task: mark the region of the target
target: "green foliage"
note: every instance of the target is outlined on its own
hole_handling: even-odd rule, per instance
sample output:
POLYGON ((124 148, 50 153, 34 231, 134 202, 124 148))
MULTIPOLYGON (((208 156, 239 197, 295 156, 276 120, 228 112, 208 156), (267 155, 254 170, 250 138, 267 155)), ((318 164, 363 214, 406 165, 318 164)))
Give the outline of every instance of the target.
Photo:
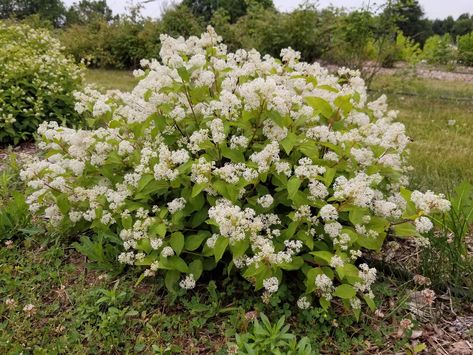
POLYGON ((78 61, 83 61, 88 65, 93 67, 127 69, 138 67, 141 60, 155 58, 159 56, 160 45, 159 40, 160 34, 167 33, 174 35, 196 35, 202 32, 203 26, 199 20, 184 6, 169 8, 159 21, 123 16, 112 21, 107 20, 100 16, 96 16, 85 24, 74 24, 59 32, 59 38, 64 45, 67 53, 71 55, 78 61))
POLYGON ((418 63, 421 59, 422 51, 420 48, 419 44, 410 38, 405 36, 402 32, 398 32, 396 39, 396 45, 400 60, 414 65, 418 63))
POLYGON ((396 19, 396 23, 400 31, 401 31, 407 36, 417 41, 422 45, 431 33, 431 25, 430 21, 424 18, 424 12, 418 0, 394 0, 392 3, 392 14, 396 19))
POLYGON ((84 25, 91 22, 96 20, 101 19, 108 21, 112 20, 112 11, 107 4, 106 0, 81 0, 77 3, 73 3, 67 11, 65 25, 68 26, 75 24, 79 24, 84 25))
POLYGON ((455 62, 457 53, 455 47, 453 46, 452 37, 448 34, 442 35, 444 36, 435 35, 427 39, 425 43, 423 48, 422 57, 430 63, 435 64, 447 64, 455 62))
POLYGON ((79 123, 79 118, 74 109, 74 102, 73 91, 81 89, 82 75, 79 67, 75 65, 72 61, 63 55, 61 45, 45 30, 36 30, 24 25, 9 24, 4 22, 0 22, 0 144, 16 143, 29 139, 43 120, 55 120, 67 125, 79 123))
POLYGON ((458 56, 459 60, 462 64, 472 66, 473 64, 473 31, 469 33, 464 35, 457 38, 458 52, 458 56))
POLYGON ((272 354, 307 355, 314 354, 309 340, 306 336, 298 341, 296 335, 289 333, 289 325, 285 325, 285 316, 281 317, 276 324, 272 325, 264 313, 260 313, 261 323, 255 318, 253 326, 248 333, 236 335, 236 346, 238 350, 238 354, 255 354, 272 354))
POLYGON ((473 286, 473 260, 468 249, 468 243, 467 238, 471 236, 473 223, 473 186, 469 183, 465 181, 456 187, 450 197, 451 205, 451 209, 449 213, 433 218, 439 230, 431 235, 430 242, 430 246, 425 249, 422 254, 421 267, 421 272, 432 280, 433 285, 438 288, 443 289, 449 287, 459 295, 467 296, 473 300, 473 294, 471 290, 473 286))
POLYGON ((0 207, 0 242, 12 239, 15 237, 24 233, 33 233, 36 231, 26 229, 29 225, 31 216, 30 217, 28 206, 25 201, 23 194, 15 191, 12 195, 12 198, 8 200, 4 206, 0 207))
POLYGON ((66 10, 62 0, 0 0, 0 19, 8 19, 12 18, 21 20, 33 15, 40 16, 38 17, 42 20, 48 21, 57 27, 61 26, 63 23, 66 10))
POLYGON ((89 259, 91 268, 93 269, 105 271, 112 273, 120 273, 123 269, 123 265, 117 262, 116 257, 120 250, 119 245, 121 244, 119 238, 118 240, 112 235, 99 234, 92 237, 83 236, 80 238, 80 242, 73 243, 72 246, 79 252, 84 255, 89 259))

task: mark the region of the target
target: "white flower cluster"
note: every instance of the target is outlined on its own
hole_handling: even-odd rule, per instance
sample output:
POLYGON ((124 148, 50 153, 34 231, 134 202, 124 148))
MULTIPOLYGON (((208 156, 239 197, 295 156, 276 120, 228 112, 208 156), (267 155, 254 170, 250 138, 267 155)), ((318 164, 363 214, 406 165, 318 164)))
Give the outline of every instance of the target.
MULTIPOLYGON (((408 203, 400 194, 406 184, 405 149, 408 142, 403 125, 394 121, 396 113, 387 110, 385 96, 368 104, 366 89, 357 72, 342 69, 343 80, 317 65, 299 62, 297 53, 289 49, 282 51, 283 63, 252 50, 229 53, 212 28, 199 38, 177 39, 162 35, 161 63, 156 60, 142 62, 148 67, 147 72, 131 93, 113 93, 105 97, 92 91, 81 93, 77 107, 85 113, 106 117, 105 126, 92 130, 73 130, 51 123, 41 125, 39 147, 48 153, 24 169, 21 175, 31 188, 28 202, 32 211, 39 213, 55 224, 89 222, 92 227, 106 228, 122 237, 125 251, 118 258, 123 263, 149 266, 147 276, 160 269, 169 270, 176 264, 181 273, 193 262, 208 257, 220 259, 225 251, 233 253, 233 264, 270 295, 278 291, 281 273, 317 264, 312 252, 322 250, 329 255, 322 266, 340 271, 353 269, 364 248, 376 249, 382 242, 391 223, 398 222, 408 203)), ((448 201, 431 193, 413 192, 412 201, 423 214, 448 209, 448 201)), ((338 283, 347 282, 328 272, 319 273, 310 286, 329 301, 338 283)), ((363 264, 352 287, 358 292, 369 295, 377 272, 363 264)), ((194 288, 197 277, 189 271, 179 284, 183 288, 194 288)), ((420 216, 415 223, 420 233, 431 229, 429 221, 420 216)), ((299 308, 310 307, 309 298, 300 298, 299 308)), ((359 307, 359 299, 352 299, 352 307, 359 307)))

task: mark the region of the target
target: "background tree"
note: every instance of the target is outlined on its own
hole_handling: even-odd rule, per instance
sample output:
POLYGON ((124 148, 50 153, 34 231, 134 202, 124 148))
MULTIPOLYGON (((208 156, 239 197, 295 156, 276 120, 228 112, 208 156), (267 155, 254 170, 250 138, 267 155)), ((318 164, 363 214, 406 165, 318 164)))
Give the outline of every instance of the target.
POLYGON ((45 20, 51 22, 55 27, 59 27, 63 25, 65 21, 66 8, 65 7, 61 0, 0 0, 0 18, 3 19, 13 18, 21 20, 33 15, 38 15, 41 20, 45 20))
POLYGON ((465 14, 460 15, 457 20, 455 22, 451 31, 451 33, 454 37, 455 38, 458 36, 462 36, 467 34, 473 31, 473 16, 471 16, 471 18, 469 13, 465 13, 465 14))
POLYGON ((392 5, 392 14, 396 19, 396 25, 403 33, 405 35, 417 41, 422 45, 428 37, 432 34, 431 21, 424 18, 424 12, 418 0, 396 0, 392 5))
POLYGON ((219 9, 224 9, 228 14, 231 23, 233 23, 246 14, 249 6, 253 3, 260 5, 264 8, 274 8, 273 0, 183 0, 181 4, 188 7, 192 11, 194 15, 203 18, 207 22, 211 20, 213 13, 219 9))
POLYGON ((447 33, 452 33, 452 30, 455 23, 455 21, 452 16, 449 16, 445 19, 435 19, 432 23, 432 28, 433 34, 439 35, 443 35, 447 33))
POLYGON ((103 19, 109 21, 113 18, 112 11, 105 0, 82 0, 77 3, 73 3, 73 5, 67 10, 66 17, 66 25, 79 24, 86 24, 98 19, 103 19))

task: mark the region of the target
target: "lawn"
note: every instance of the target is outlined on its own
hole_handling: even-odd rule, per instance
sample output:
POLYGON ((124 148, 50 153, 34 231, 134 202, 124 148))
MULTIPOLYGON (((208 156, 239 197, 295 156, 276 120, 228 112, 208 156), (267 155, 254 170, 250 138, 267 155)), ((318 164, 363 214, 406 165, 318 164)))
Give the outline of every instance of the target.
POLYGON ((453 82, 428 79, 407 79, 401 76, 379 76, 373 84, 374 95, 378 95, 382 92, 386 94, 391 108, 399 111, 398 119, 406 125, 407 133, 412 139, 410 159, 410 164, 414 167, 411 177, 412 188, 427 188, 439 191, 447 191, 463 180, 473 181, 473 156, 472 152, 473 136, 471 129, 473 122, 473 84, 462 82, 453 82), (449 125, 449 120, 454 120, 454 124, 449 125))
MULTIPOLYGON (((0 354, 113 354, 132 353, 155 354, 225 354, 235 340, 235 333, 243 334, 251 329, 251 321, 256 313, 265 312, 274 323, 284 315, 291 332, 299 339, 307 335, 312 347, 312 353, 414 353, 418 344, 425 343, 431 350, 437 341, 448 349, 462 338, 469 339, 468 325, 459 322, 461 330, 448 331, 442 319, 468 319, 465 300, 473 298, 470 292, 464 299, 456 293, 439 295, 436 308, 423 309, 421 315, 414 322, 414 331, 422 329, 424 333, 399 334, 399 322, 413 312, 411 291, 416 289, 411 276, 397 273, 396 265, 385 265, 374 255, 366 256, 381 263, 379 280, 374 289, 380 313, 363 315, 359 323, 340 309, 325 311, 318 307, 305 312, 296 312, 293 307, 294 299, 284 302, 275 297, 269 305, 264 303, 259 294, 252 291, 252 286, 239 277, 224 275, 219 268, 207 275, 193 292, 178 291, 177 296, 167 293, 162 278, 151 278, 138 283, 139 271, 131 267, 123 274, 123 267, 114 259, 107 258, 107 253, 89 255, 89 260, 64 241, 61 231, 45 235, 42 230, 26 229, 21 231, 25 237, 0 248, 0 299, 9 301, 0 303, 0 354)), ((473 135, 469 129, 473 118, 473 87, 464 83, 380 76, 373 84, 373 97, 385 92, 391 107, 400 111, 399 120, 406 124, 408 134, 412 137, 410 162, 414 168, 411 178, 412 187, 445 192, 462 179, 473 181, 473 135), (449 125, 448 120, 455 120, 455 124, 449 125)), ((86 80, 104 90, 116 89, 130 90, 136 81, 129 72, 97 70, 88 70, 86 80)), ((18 171, 12 163, 12 168, 0 172, 0 191, 4 197, 10 197, 10 192, 18 185, 18 171)), ((412 260, 422 258, 418 249, 410 247, 408 251, 412 260)), ((79 236, 68 236, 68 241, 79 242, 79 236)), ((386 255, 391 255, 392 244, 388 243, 386 255)), ((402 246, 396 257, 404 258, 402 246)), ((291 294, 287 288, 281 292, 291 294)))

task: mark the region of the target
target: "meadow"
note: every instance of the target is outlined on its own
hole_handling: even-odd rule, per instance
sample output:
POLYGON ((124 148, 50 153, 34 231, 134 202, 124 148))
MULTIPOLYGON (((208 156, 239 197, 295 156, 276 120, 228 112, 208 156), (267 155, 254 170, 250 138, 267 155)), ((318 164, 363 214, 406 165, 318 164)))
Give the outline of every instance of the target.
MULTIPOLYGON (((473 335, 468 333, 468 323, 460 324, 460 329, 452 338, 443 320, 453 314, 462 319, 469 319, 472 310, 462 300, 473 299, 471 288, 463 296, 449 294, 437 302, 437 308, 425 310, 415 323, 422 331, 411 332, 407 337, 399 333, 399 324, 412 310, 411 292, 417 288, 412 281, 393 272, 383 272, 374 288, 380 311, 377 316, 366 316, 357 324, 349 314, 337 314, 316 308, 308 315, 298 314, 286 303, 273 300, 275 307, 268 308, 243 280, 227 277, 199 286, 194 293, 174 295, 167 292, 161 279, 136 283, 140 273, 134 269, 124 274, 107 256, 107 250, 97 250, 94 255, 88 254, 89 261, 72 246, 63 243, 61 235, 31 228, 22 230, 24 241, 8 244, 0 250, 0 299, 14 295, 15 302, 34 305, 26 314, 15 311, 16 304, 0 304, 0 352, 41 354, 62 353, 121 353, 170 354, 188 353, 217 354, 231 353, 232 344, 240 342, 234 335, 243 334, 242 344, 250 338, 263 342, 287 342, 294 354, 325 353, 375 353, 381 351, 415 354, 427 347, 448 354, 454 347, 465 350, 464 340, 473 335), (257 332, 250 326, 257 313, 263 311, 273 320, 271 324, 263 322, 262 328, 257 332), (290 330, 282 329, 281 317, 285 317, 290 330), (303 346, 306 341, 312 344, 310 352, 303 346)), ((371 95, 375 97, 384 92, 391 107, 400 111, 398 119, 406 125, 408 135, 412 138, 410 160, 412 167, 411 186, 423 190, 431 189, 448 193, 462 180, 473 181, 473 162, 472 147, 473 87, 469 83, 380 75, 373 84, 371 95)), ((118 89, 127 91, 137 83, 129 71, 87 70, 86 81, 104 90, 118 89)), ((3 197, 17 186, 17 173, 13 159, 9 168, 3 170, 0 181, 3 197)), ((402 255, 395 255, 388 265, 402 266, 402 255)), ((422 260, 422 253, 416 248, 415 257, 422 260)), ((418 264, 406 272, 417 272, 418 264)), ((72 240, 78 241, 79 236, 71 236, 72 240)), ((462 278, 467 285, 472 282, 462 278)))

